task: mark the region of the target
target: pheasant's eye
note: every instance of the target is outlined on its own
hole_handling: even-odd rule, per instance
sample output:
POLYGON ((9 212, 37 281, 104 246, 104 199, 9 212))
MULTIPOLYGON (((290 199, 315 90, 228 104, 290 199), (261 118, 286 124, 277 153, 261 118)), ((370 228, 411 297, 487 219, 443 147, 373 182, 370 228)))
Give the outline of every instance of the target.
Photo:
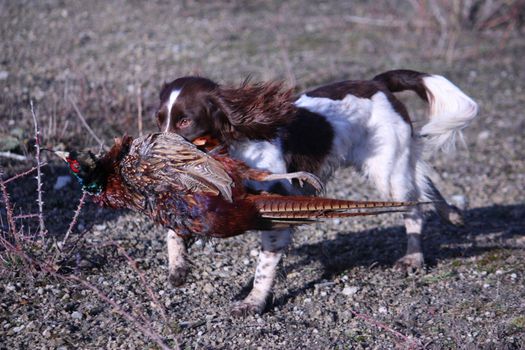
POLYGON ((187 118, 182 118, 177 122, 177 126, 180 128, 185 128, 191 125, 191 120, 187 118))
POLYGON ((77 160, 73 159, 72 160, 68 159, 69 166, 72 172, 73 171, 75 173, 79 173, 80 171, 80 165, 77 160))

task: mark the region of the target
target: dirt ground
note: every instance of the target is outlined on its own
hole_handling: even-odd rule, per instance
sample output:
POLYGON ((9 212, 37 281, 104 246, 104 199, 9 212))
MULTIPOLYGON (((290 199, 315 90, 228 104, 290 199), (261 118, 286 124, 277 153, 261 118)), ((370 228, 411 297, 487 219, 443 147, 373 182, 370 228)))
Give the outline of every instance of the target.
MULTIPOLYGON (((0 151, 29 156, 26 162, 0 157, 4 179, 35 164, 31 155, 33 130, 28 100, 34 100, 46 147, 100 148, 81 122, 75 106, 105 145, 124 132, 137 137, 143 120, 142 132, 155 131, 152 115, 162 83, 183 75, 200 74, 224 83, 239 83, 249 76, 254 80, 282 79, 302 89, 342 79, 368 79, 388 69, 407 68, 444 75, 480 103, 480 115, 465 131, 466 146, 454 153, 429 156, 437 185, 452 202, 465 205, 466 228, 446 227, 429 211, 423 239, 427 270, 407 277, 393 269, 394 262, 403 254, 406 243, 400 216, 391 216, 331 222, 299 229, 281 267, 272 298, 265 314, 236 319, 229 314, 231 302, 241 299, 249 289, 256 262, 259 238, 256 232, 224 241, 197 242, 190 250, 192 269, 187 284, 178 289, 168 286, 164 232, 139 215, 103 210, 88 203, 80 214, 79 225, 70 240, 79 242, 75 253, 60 274, 80 277, 86 284, 31 270, 0 249, 0 349, 136 349, 159 348, 158 344, 145 334, 144 329, 158 335, 169 347, 188 349, 375 349, 398 348, 459 349, 525 349, 525 93, 525 42, 522 30, 495 21, 458 21, 445 5, 456 2, 377 1, 372 3, 361 1, 220 2, 182 1, 0 1, 0 151), (125 310, 135 321, 126 320, 116 310, 125 310)), ((58 176, 68 175, 66 168, 51 158, 44 170, 45 213, 50 239, 65 234, 80 196, 80 187, 73 182, 60 189, 53 189, 58 176)), ((343 169, 329 183, 326 194, 340 198, 375 199, 377 193, 350 169, 343 169)), ((7 185, 17 213, 36 213, 34 177, 29 176, 7 185)), ((411 95, 405 95, 416 126, 424 124, 424 106, 411 95)), ((35 218, 18 220, 25 230, 35 230, 35 218)), ((5 204, 0 204, 0 227, 6 231, 5 204)))

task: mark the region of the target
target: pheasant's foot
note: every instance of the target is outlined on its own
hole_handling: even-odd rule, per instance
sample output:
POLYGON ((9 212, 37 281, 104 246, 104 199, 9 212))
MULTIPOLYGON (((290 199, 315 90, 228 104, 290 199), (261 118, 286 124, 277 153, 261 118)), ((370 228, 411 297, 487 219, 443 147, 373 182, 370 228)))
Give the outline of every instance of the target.
POLYGON ((275 180, 287 179, 291 182, 294 178, 298 180, 301 187, 303 187, 305 182, 309 183, 312 186, 319 192, 323 190, 324 186, 320 179, 316 176, 310 173, 302 171, 290 173, 282 174, 274 174, 268 175, 265 179, 266 181, 275 180))

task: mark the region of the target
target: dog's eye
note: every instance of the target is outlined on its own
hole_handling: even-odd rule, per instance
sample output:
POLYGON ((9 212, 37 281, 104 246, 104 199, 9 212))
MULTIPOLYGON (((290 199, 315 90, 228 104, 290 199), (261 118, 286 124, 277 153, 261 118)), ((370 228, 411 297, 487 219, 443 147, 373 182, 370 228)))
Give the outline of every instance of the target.
POLYGON ((187 118, 184 117, 178 120, 177 125, 179 128, 185 128, 191 125, 191 120, 187 118))

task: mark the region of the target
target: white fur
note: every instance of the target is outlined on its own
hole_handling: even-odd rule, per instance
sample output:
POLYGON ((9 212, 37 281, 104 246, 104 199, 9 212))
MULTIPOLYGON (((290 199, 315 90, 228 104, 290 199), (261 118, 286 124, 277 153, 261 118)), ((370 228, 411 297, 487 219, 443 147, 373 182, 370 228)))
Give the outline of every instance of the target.
POLYGON ((421 136, 429 137, 426 143, 434 149, 441 148, 446 151, 454 148, 457 138, 463 141, 461 130, 464 128, 474 119, 478 112, 478 105, 469 97, 465 94, 456 86, 444 77, 437 75, 433 75, 428 77, 423 78, 424 84, 427 89, 427 95, 430 107, 430 122, 423 127, 420 132, 421 136))
MULTIPOLYGON (((422 142, 414 134, 412 127, 394 109, 384 92, 378 92, 368 99, 347 95, 342 101, 303 95, 296 101, 295 105, 324 116, 332 126, 335 133, 331 150, 320 167, 317 175, 323 179, 328 179, 338 167, 353 166, 370 180, 383 197, 399 201, 438 200, 437 208, 441 215, 450 217, 453 213, 437 190, 429 187, 427 172, 428 167, 421 159, 422 142)), ((421 136, 429 136, 424 140, 434 148, 445 147, 452 144, 461 131, 477 115, 477 104, 451 83, 440 75, 423 78, 430 105, 430 122, 421 129, 421 136)), ((290 240, 291 233, 273 237, 277 232, 272 235, 270 231, 263 234, 263 248, 257 268, 254 287, 248 297, 236 306, 236 310, 262 311, 273 281, 276 266, 280 256, 275 249, 290 240)), ((246 141, 231 148, 232 155, 246 162, 249 166, 276 172, 284 172, 286 168, 279 141, 265 142, 246 141)), ((403 216, 408 238, 406 253, 398 262, 410 268, 422 267, 424 262, 421 247, 421 236, 423 224, 423 216, 420 208, 416 206, 403 216)))
POLYGON ((168 254, 168 264, 170 279, 174 276, 181 275, 185 275, 188 268, 188 264, 186 258, 186 247, 183 238, 176 234, 173 230, 169 229, 167 234, 166 239, 168 254))
MULTIPOLYGON (((266 170, 276 174, 282 174, 286 173, 286 163, 284 159, 281 147, 280 140, 277 139, 270 141, 242 141, 232 144, 229 149, 229 154, 234 158, 244 161, 249 167, 257 169, 266 170)), ((276 181, 267 181, 263 182, 249 181, 249 186, 258 191, 266 191, 277 182, 281 183, 287 189, 291 191, 292 187, 288 181, 284 180, 280 180, 276 181)))
MULTIPOLYGON (((435 200, 437 212, 448 220, 459 222, 461 218, 445 201, 437 189, 428 181, 428 167, 421 159, 422 144, 429 144, 432 149, 450 147, 468 124, 477 114, 477 104, 449 81, 436 75, 423 78, 430 106, 430 122, 424 126, 420 132, 421 138, 414 137, 416 134, 402 116, 396 112, 384 92, 378 92, 370 98, 360 98, 350 94, 341 100, 303 96, 296 101, 296 105, 323 116, 333 126, 334 136, 332 147, 316 175, 327 180, 338 167, 353 166, 370 180, 383 197, 400 201, 435 200)), ((235 306, 233 312, 262 311, 271 288, 282 252, 291 241, 292 230, 263 231, 262 236, 262 247, 255 275, 253 288, 249 295, 235 306)), ((272 141, 244 141, 233 144, 229 151, 230 155, 245 162, 250 167, 278 173, 286 173, 286 165, 280 140, 276 139, 272 141)), ((398 262, 411 268, 422 267, 424 261, 421 249, 421 237, 423 218, 420 208, 416 206, 403 216, 408 238, 406 254, 398 262)), ((168 249, 170 257, 170 270, 185 266, 185 259, 175 259, 176 254, 184 255, 184 246, 168 232, 168 249)), ((169 113, 181 91, 174 91, 170 96, 168 107, 169 113)), ((270 186, 264 182, 257 185, 256 189, 265 190, 270 186)), ((291 186, 286 180, 282 185, 291 186)), ((293 188, 288 187, 291 194, 293 188)))
POLYGON ((167 114, 166 127, 164 131, 164 132, 168 132, 169 130, 170 125, 171 121, 171 110, 181 92, 181 90, 173 90, 170 95, 167 104, 167 114))

